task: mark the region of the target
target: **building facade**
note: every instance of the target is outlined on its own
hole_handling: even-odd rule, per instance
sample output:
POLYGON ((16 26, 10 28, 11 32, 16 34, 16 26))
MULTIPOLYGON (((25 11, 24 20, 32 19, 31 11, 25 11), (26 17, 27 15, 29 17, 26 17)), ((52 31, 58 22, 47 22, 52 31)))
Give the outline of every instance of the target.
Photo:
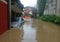
POLYGON ((57 7, 55 6, 57 6, 56 1, 57 0, 47 0, 45 8, 44 14, 50 14, 50 15, 54 14, 55 16, 56 12, 57 7))
POLYGON ((60 16, 60 0, 47 0, 45 8, 44 15, 48 14, 47 15, 49 14, 50 15, 54 14, 52 15, 55 15, 60 16))

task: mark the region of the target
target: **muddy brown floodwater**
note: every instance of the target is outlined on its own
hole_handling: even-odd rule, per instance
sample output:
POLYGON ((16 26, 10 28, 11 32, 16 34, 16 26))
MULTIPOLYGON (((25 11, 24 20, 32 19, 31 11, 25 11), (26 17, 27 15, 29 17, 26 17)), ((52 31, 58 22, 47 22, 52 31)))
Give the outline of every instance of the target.
POLYGON ((60 26, 54 25, 56 24, 46 22, 36 19, 30 19, 30 21, 26 21, 22 27, 18 28, 13 28, 2 35, 0 37, 0 42, 60 42, 60 26), (23 29, 20 29, 21 28, 23 29))

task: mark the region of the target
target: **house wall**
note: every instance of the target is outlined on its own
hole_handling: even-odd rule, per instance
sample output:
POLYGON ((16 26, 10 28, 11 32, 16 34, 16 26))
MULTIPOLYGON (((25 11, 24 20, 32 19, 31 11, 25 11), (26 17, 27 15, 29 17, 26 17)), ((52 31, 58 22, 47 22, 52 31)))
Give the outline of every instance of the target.
POLYGON ((0 1, 0 35, 4 33, 4 32, 8 30, 8 12, 7 9, 8 11, 7 7, 8 8, 6 3, 5 3, 2 1, 0 1))

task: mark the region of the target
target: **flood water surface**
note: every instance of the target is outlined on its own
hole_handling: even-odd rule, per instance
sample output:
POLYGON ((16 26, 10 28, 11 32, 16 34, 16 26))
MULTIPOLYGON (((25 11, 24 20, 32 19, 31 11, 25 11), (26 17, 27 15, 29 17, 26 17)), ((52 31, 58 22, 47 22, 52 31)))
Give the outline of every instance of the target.
POLYGON ((15 28, 13 28, 5 33, 1 36, 0 37, 0 42, 60 42, 60 26, 58 26, 54 24, 46 22, 36 19, 30 19, 30 21, 25 21, 24 25, 23 25, 21 30, 20 28, 22 27, 14 29, 15 28))

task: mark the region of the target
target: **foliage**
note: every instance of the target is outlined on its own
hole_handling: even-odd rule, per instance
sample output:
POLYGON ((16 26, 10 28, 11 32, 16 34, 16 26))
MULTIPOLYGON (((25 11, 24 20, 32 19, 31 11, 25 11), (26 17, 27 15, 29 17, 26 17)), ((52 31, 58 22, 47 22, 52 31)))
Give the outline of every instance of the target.
POLYGON ((51 22, 56 24, 60 24, 60 17, 53 15, 45 15, 38 18, 44 21, 51 22))
POLYGON ((42 15, 43 15, 46 3, 47 0, 37 0, 38 5, 38 9, 40 17, 42 15))

